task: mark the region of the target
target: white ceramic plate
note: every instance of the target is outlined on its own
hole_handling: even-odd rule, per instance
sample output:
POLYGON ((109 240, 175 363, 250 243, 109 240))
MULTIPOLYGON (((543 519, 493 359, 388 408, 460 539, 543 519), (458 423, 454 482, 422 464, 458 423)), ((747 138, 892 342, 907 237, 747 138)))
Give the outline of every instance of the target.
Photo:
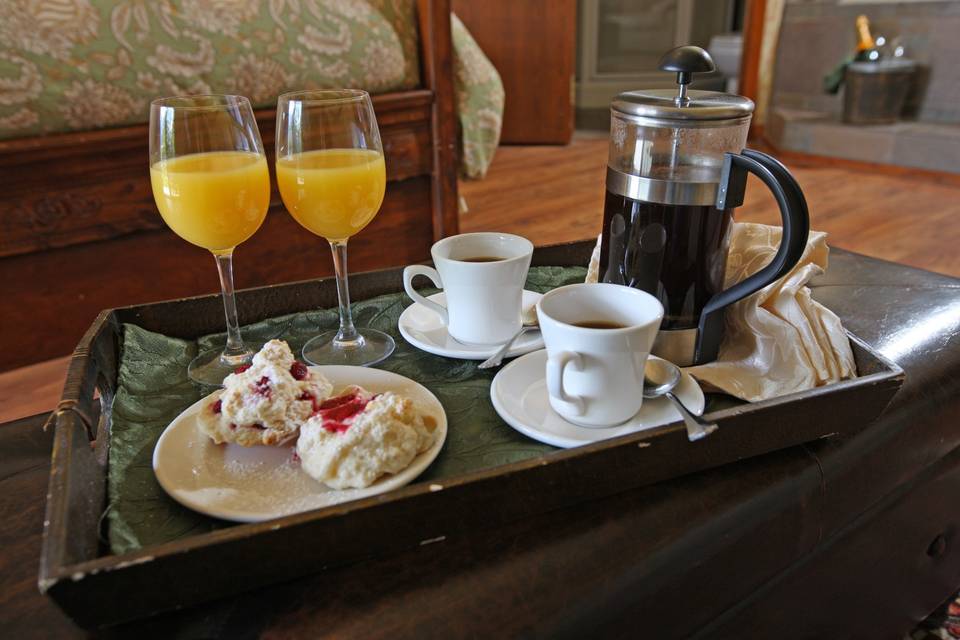
POLYGON ((384 493, 408 484, 424 471, 436 457, 443 446, 447 433, 447 419, 440 401, 427 389, 411 379, 383 370, 350 366, 311 366, 311 370, 321 373, 331 381, 336 392, 349 385, 359 385, 373 392, 393 391, 411 398, 420 412, 436 419, 436 440, 431 448, 417 456, 407 468, 399 474, 384 476, 365 489, 334 490, 308 476, 293 459, 294 446, 272 447, 268 446, 244 447, 232 444, 216 445, 198 429, 197 419, 200 410, 215 399, 222 391, 217 391, 192 405, 171 422, 159 438, 153 454, 153 466, 158 482, 172 498, 186 507, 213 517, 239 522, 257 522, 384 493))
MULTIPOLYGON (((575 425, 563 419, 550 407, 545 381, 546 350, 541 350, 526 355, 506 365, 493 379, 490 390, 492 403, 501 418, 516 430, 531 438, 557 447, 570 448, 671 423, 683 419, 667 398, 644 399, 640 412, 626 423, 611 428, 588 428, 575 425)), ((701 389, 692 377, 685 373, 674 392, 691 412, 700 415, 705 407, 705 399, 701 389)))
MULTIPOLYGON (((453 358, 475 360, 486 360, 498 350, 499 346, 473 346, 460 343, 450 336, 437 314, 419 303, 414 303, 403 311, 398 320, 399 331, 406 341, 416 347, 431 354, 453 358)), ((543 348, 544 344, 539 330, 527 333, 515 342, 505 357, 511 358, 543 348)), ((525 313, 537 303, 542 295, 535 292, 523 290, 522 307, 525 313)), ((427 297, 427 299, 445 305, 445 294, 441 292, 427 297)))

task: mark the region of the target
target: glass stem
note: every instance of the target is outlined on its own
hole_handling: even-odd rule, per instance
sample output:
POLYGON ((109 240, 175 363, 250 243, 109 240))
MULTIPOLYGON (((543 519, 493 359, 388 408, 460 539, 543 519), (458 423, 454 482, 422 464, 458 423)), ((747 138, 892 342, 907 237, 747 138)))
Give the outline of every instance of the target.
POLYGON ((333 258, 338 293, 340 325, 335 341, 342 343, 356 343, 362 339, 353 324, 347 276, 347 240, 338 240, 330 242, 333 258))
POLYGON ((226 252, 213 254, 216 260, 220 282, 226 321, 227 334, 226 345, 223 352, 222 357, 228 360, 246 355, 247 350, 242 340, 238 324, 238 317, 235 300, 232 264, 232 249, 226 252))

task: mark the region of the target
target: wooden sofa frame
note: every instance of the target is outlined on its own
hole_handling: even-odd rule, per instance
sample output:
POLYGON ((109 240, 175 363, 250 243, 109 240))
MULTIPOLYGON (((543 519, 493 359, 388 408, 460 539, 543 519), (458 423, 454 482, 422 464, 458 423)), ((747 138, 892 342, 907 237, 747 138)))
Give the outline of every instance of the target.
MULTIPOLYGON (((0 371, 70 353, 100 309, 211 292, 218 286, 213 262, 208 253, 181 240, 165 227, 154 205, 148 174, 148 124, 111 129, 40 136, 0 141, 0 290, 4 307, 0 346, 0 371)), ((417 0, 422 88, 373 96, 385 150, 388 178, 387 196, 377 219, 351 242, 350 263, 354 272, 426 260, 433 240, 457 233, 457 124, 454 102, 450 0, 417 0)), ((236 286, 244 287, 317 277, 333 272, 326 244, 299 227, 285 211, 275 190, 269 215, 260 231, 236 251, 236 286)), ((272 167, 275 110, 263 109, 256 114, 272 167)))

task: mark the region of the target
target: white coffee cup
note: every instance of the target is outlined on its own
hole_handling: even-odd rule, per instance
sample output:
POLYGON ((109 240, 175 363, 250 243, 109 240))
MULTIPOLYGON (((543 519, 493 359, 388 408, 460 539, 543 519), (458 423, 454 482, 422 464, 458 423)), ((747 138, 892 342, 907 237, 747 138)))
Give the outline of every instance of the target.
POLYGON ((537 305, 538 317, 547 352, 546 381, 550 404, 557 413, 567 421, 583 427, 607 427, 620 424, 632 418, 641 408, 645 364, 663 316, 663 307, 657 299, 646 292, 616 284, 584 284, 562 286, 545 294, 537 305), (583 324, 611 324, 619 328, 594 328, 579 326, 583 324))
POLYGON ((435 268, 422 265, 414 265, 404 268, 403 281, 405 292, 414 300, 439 314, 451 337, 462 343, 472 345, 493 345, 505 343, 521 329, 522 294, 533 251, 533 244, 523 237, 501 233, 486 232, 456 235, 438 241, 430 248, 435 268), (424 275, 445 292, 446 307, 425 298, 414 289, 412 282, 417 275, 424 275), (495 261, 470 261, 478 258, 499 258, 495 261))

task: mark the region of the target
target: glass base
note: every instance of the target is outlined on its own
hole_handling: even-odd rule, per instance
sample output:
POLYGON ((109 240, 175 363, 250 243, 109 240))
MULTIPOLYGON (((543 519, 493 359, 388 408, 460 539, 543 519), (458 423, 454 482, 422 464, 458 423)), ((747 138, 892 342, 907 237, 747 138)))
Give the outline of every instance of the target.
POLYGON ((246 345, 246 352, 236 356, 227 356, 220 351, 210 351, 202 353, 192 360, 188 366, 188 378, 197 384, 220 387, 225 377, 233 372, 238 367, 249 364, 258 349, 253 349, 250 345, 246 345))
POLYGON ((302 354, 304 359, 309 363, 315 365, 337 365, 368 366, 381 362, 391 355, 395 349, 395 343, 392 337, 383 332, 367 328, 357 330, 359 337, 356 341, 336 341, 337 331, 329 331, 313 338, 305 344, 302 354))

